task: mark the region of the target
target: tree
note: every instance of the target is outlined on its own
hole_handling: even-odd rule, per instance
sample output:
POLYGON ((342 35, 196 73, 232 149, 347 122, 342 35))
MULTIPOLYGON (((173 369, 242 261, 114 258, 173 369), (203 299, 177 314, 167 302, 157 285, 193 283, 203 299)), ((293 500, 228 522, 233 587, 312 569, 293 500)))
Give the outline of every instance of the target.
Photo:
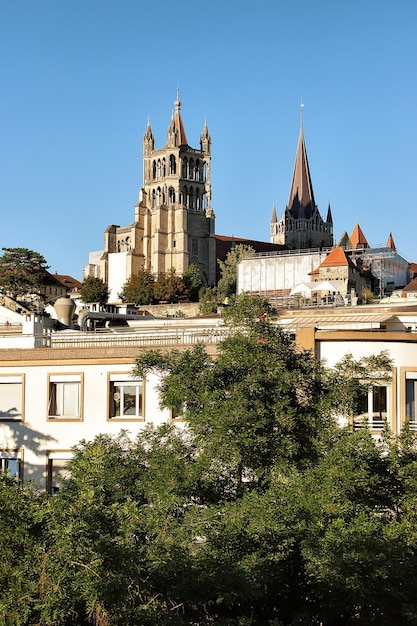
POLYGON ((180 277, 176 275, 175 269, 171 268, 170 272, 164 273, 160 273, 157 278, 154 285, 154 298, 156 301, 177 302, 181 296, 186 295, 186 286, 184 282, 180 277))
POLYGON ((188 297, 190 301, 195 302, 199 300, 199 294, 200 290, 203 285, 198 267, 192 263, 183 275, 182 279, 186 287, 188 297))
POLYGON ((79 626, 93 623, 97 626, 184 626, 192 624, 227 626, 359 626, 399 624, 409 626, 417 625, 417 439, 407 430, 397 439, 387 431, 378 443, 366 429, 354 432, 336 427, 332 415, 339 404, 329 386, 330 379, 346 394, 352 381, 365 387, 389 364, 384 355, 355 361, 351 356, 329 373, 308 353, 298 351, 291 339, 276 326, 266 300, 242 295, 226 311, 230 333, 215 360, 208 356, 201 344, 184 352, 163 353, 147 352, 136 360, 135 375, 151 371, 161 372, 161 402, 168 407, 182 407, 183 427, 148 425, 133 442, 125 432, 117 436, 103 435, 76 445, 57 494, 52 499, 21 488, 7 476, 0 479, 0 547, 6 560, 0 574, 0 617, 7 626, 79 626))
POLYGON ((5 252, 0 259, 0 290, 5 294, 15 298, 33 294, 41 294, 43 286, 50 283, 52 279, 48 271, 45 258, 39 253, 25 248, 1 248, 5 252))
MULTIPOLYGON (((276 325, 272 324, 265 314, 266 303, 261 299, 254 299, 255 315, 251 315, 243 330, 239 327, 220 344, 217 359, 210 359, 201 344, 184 353, 176 352, 166 355, 150 352, 138 358, 135 373, 139 376, 151 369, 166 373, 160 387, 162 405, 169 407, 185 406, 184 415, 204 453, 220 462, 237 490, 242 488, 243 483, 264 489, 270 479, 272 469, 276 463, 303 465, 316 458, 320 441, 331 424, 331 417, 322 413, 324 387, 318 363, 309 353, 299 353, 293 341, 276 325)), ((239 313, 237 323, 242 319, 239 313)))
POLYGON ((218 261, 220 269, 221 275, 218 285, 218 294, 223 299, 235 294, 236 294, 237 278, 237 266, 240 260, 245 257, 251 257, 255 255, 255 250, 250 246, 241 244, 237 244, 227 254, 225 261, 218 261))
POLYGON ((96 277, 88 276, 83 279, 83 280, 80 292, 81 293, 81 297, 84 303, 98 302, 102 304, 106 303, 109 295, 109 291, 106 283, 101 279, 96 277))
POLYGON ((310 520, 303 527, 301 550, 306 576, 309 583, 312 611, 323 624, 417 624, 416 583, 416 531, 414 502, 417 487, 416 444, 415 439, 411 449, 404 439, 396 442, 385 441, 381 445, 373 439, 368 431, 363 430, 352 435, 344 432, 318 464, 303 476, 302 494, 294 504, 299 519, 310 520), (411 483, 414 495, 409 500, 411 483))
POLYGON ((154 287, 155 281, 153 275, 148 271, 144 269, 130 276, 124 285, 122 290, 121 297, 124 301, 138 305, 144 305, 151 304, 154 298, 154 287))
POLYGON ((219 304, 217 292, 217 287, 209 287, 203 286, 199 293, 199 310, 201 315, 210 315, 214 313, 217 313, 219 304))
POLYGON ((6 626, 29 626, 38 622, 39 614, 39 577, 44 561, 44 549, 42 515, 42 511, 45 501, 45 496, 41 496, 31 484, 17 484, 16 479, 2 474, 0 478, 0 551, 2 555, 2 566, 0 570, 0 623, 6 626))

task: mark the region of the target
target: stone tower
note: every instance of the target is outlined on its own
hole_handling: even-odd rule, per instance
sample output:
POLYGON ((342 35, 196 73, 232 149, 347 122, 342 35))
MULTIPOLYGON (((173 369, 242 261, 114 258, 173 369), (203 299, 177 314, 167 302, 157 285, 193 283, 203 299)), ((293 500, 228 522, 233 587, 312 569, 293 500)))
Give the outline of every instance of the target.
POLYGON ((291 249, 306 249, 333 246, 333 224, 331 210, 329 204, 326 221, 323 220, 315 202, 303 132, 302 113, 302 108, 300 114, 300 129, 295 162, 288 203, 280 220, 278 222, 275 205, 272 213, 270 235, 270 241, 277 244, 286 245, 291 249))
POLYGON ((143 165, 144 179, 139 202, 135 208, 135 222, 144 223, 144 263, 146 268, 157 274, 174 268, 179 275, 183 274, 190 264, 194 264, 200 269, 200 273, 205 283, 211 285, 215 284, 216 263, 215 240, 215 217, 211 205, 210 163, 211 159, 211 138, 205 121, 199 149, 191 148, 188 143, 181 115, 181 103, 177 95, 171 120, 168 128, 166 145, 162 148, 155 149, 153 135, 149 120, 143 140, 143 165))
POLYGON ((143 185, 139 194, 139 200, 135 207, 134 222, 128 226, 110 225, 105 232, 105 251, 91 253, 89 265, 84 269, 84 275, 98 276, 107 282, 110 292, 109 301, 116 301, 127 279, 133 274, 144 268, 156 275, 169 272, 173 268, 180 277, 191 264, 197 265, 204 284, 214 285, 216 281, 215 215, 211 205, 210 167, 211 161, 211 140, 206 121, 200 137, 200 148, 189 147, 181 115, 181 104, 178 92, 167 133, 167 141, 164 147, 155 149, 154 138, 149 119, 143 139, 143 185))

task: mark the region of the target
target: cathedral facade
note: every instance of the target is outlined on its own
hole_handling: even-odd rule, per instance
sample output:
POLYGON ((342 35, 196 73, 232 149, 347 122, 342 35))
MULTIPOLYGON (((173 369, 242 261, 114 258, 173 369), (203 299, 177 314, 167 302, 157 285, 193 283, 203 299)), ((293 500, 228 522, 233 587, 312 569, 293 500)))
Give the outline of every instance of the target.
POLYGON ((156 276, 174 269, 177 275, 182 276, 191 264, 198 267, 203 283, 214 286, 216 279, 216 261, 215 216, 211 204, 210 166, 211 162, 211 140, 206 121, 200 137, 200 148, 191 148, 188 143, 181 115, 181 103, 177 95, 167 134, 167 141, 164 147, 155 149, 154 138, 149 119, 143 140, 143 185, 139 194, 139 200, 135 207, 134 222, 127 226, 109 225, 105 232, 103 251, 90 253, 89 263, 84 270, 84 276, 97 276, 108 284, 110 292, 109 301, 116 301, 127 279, 142 269, 148 270, 156 276))
POLYGON ((273 209, 270 228, 270 243, 284 245, 291 249, 306 249, 328 247, 333 246, 333 224, 331 210, 329 204, 326 220, 324 221, 315 202, 303 132, 302 115, 301 111, 300 116, 300 129, 295 162, 288 203, 280 220, 278 220, 275 205, 273 209))

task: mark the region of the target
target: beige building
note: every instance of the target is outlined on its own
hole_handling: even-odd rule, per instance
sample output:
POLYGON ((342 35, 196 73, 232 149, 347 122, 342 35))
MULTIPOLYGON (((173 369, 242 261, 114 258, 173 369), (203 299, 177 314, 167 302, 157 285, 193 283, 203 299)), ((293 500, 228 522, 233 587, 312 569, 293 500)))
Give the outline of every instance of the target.
POLYGON ((127 226, 109 225, 104 234, 104 250, 90 253, 89 263, 84 269, 84 276, 96 276, 101 278, 109 285, 110 301, 117 301, 124 284, 131 275, 144 268, 155 275, 168 272, 173 268, 180 277, 191 264, 197 265, 204 284, 215 285, 216 278, 215 215, 211 205, 210 165, 211 161, 211 138, 205 121, 198 148, 191 148, 188 142, 181 114, 181 103, 177 97, 167 133, 167 143, 161 148, 155 148, 154 137, 149 119, 143 139, 143 183, 134 212, 134 222, 127 226))

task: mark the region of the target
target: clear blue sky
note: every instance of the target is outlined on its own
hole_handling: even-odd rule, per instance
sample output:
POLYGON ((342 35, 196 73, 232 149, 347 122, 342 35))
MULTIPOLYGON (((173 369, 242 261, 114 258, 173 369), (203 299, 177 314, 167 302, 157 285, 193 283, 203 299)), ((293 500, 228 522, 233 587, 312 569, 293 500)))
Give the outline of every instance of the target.
POLYGON ((149 115, 157 148, 163 145, 179 83, 183 120, 190 145, 197 148, 205 117, 212 137, 212 187, 217 233, 268 241, 270 219, 274 200, 280 216, 287 203, 299 129, 299 105, 304 102, 304 131, 316 203, 325 217, 329 200, 333 211, 335 239, 354 228, 357 218, 371 246, 385 243, 391 230, 398 249, 410 260, 417 261, 416 139, 417 63, 416 40, 417 0, 223 0, 197 1, 83 0, 1 0, 0 9, 1 96, 0 101, 0 247, 27 247, 43 254, 52 271, 80 278, 90 251, 103 249, 103 232, 109 224, 127 225, 133 221, 134 208, 142 182, 142 139, 149 115))

